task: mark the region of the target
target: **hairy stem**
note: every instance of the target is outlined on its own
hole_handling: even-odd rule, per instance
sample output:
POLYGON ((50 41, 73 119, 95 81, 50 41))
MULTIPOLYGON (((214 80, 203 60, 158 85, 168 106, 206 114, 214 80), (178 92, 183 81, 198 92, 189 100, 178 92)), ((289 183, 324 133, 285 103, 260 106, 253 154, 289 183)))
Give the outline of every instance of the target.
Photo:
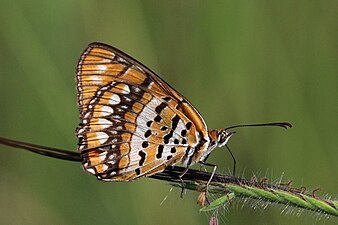
MULTIPOLYGON (((291 183, 285 184, 277 184, 275 185, 267 183, 267 180, 258 181, 255 179, 249 180, 221 174, 214 174, 208 188, 208 192, 219 194, 222 196, 200 210, 205 211, 212 210, 227 203, 233 198, 238 197, 254 199, 257 199, 261 201, 277 203, 288 206, 292 206, 332 216, 338 217, 338 201, 335 201, 327 199, 322 199, 316 196, 314 191, 310 194, 306 192, 305 188, 295 188, 291 186, 291 183)), ((189 169, 182 178, 184 182, 184 188, 200 192, 204 192, 207 188, 206 185, 212 175, 211 173, 197 170, 189 169)), ((185 168, 181 167, 170 167, 161 173, 155 174, 151 178, 168 181, 172 183, 172 185, 182 187, 182 182, 179 176, 181 175, 185 168)))

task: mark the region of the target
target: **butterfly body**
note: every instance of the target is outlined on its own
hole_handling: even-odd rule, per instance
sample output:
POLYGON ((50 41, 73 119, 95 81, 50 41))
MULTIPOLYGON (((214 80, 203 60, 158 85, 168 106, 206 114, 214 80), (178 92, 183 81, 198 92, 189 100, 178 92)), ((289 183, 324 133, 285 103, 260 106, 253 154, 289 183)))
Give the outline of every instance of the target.
POLYGON ((208 131, 205 123, 199 112, 193 107, 191 103, 153 72, 139 62, 119 50, 107 45, 99 43, 92 43, 82 54, 77 67, 77 88, 81 122, 77 130, 77 136, 79 140, 78 146, 83 158, 83 166, 86 171, 95 175, 99 179, 110 181, 117 180, 129 181, 140 177, 147 176, 163 171, 167 166, 182 163, 186 168, 205 159, 218 142, 218 136, 208 131))

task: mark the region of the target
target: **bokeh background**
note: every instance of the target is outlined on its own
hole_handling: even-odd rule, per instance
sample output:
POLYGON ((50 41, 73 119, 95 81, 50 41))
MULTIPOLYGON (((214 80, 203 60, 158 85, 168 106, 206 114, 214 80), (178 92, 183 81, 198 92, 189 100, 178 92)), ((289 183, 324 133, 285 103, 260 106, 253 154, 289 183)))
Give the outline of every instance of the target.
MULTIPOLYGON (((76 151, 75 128, 79 122, 75 87, 75 69, 80 53, 90 42, 100 41, 117 47, 143 62, 184 95, 198 108, 211 128, 219 128, 242 123, 289 121, 295 126, 289 130, 274 128, 241 128, 229 144, 236 157, 241 176, 250 179, 254 174, 275 181, 283 175, 285 182, 292 180, 295 187, 304 185, 309 189, 322 188, 316 195, 323 196, 327 194, 337 200, 338 182, 338 153, 337 149, 338 117, 338 56, 337 1, 143 1, 73 0, 46 1, 40 0, 23 1, 1 0, 0 8, 0 135, 39 144, 57 147, 76 151)), ((104 183, 83 172, 78 164, 44 157, 20 150, 0 146, 0 224, 129 224, 138 225, 161 224, 207 224, 211 214, 199 213, 199 208, 196 204, 197 193, 189 192, 181 199, 179 189, 171 189, 167 183, 149 179, 142 179, 129 183, 104 183)), ((299 216, 294 215, 296 211, 280 214, 284 207, 274 206, 264 209, 254 209, 249 205, 234 202, 227 210, 219 211, 221 223, 233 224, 337 224, 337 219, 318 218, 311 213, 305 212, 299 216)), ((225 148, 215 150, 209 160, 218 165, 219 172, 228 172, 233 164, 225 148)))

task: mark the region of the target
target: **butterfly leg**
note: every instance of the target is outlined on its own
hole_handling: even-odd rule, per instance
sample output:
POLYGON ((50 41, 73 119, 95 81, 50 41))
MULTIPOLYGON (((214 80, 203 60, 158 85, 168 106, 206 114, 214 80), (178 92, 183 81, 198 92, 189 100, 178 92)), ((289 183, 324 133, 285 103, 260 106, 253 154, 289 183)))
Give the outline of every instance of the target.
POLYGON ((236 160, 232 152, 228 146, 229 145, 225 145, 233 160, 233 168, 232 175, 235 176, 236 172, 236 160))
POLYGON ((199 163, 205 166, 208 166, 213 167, 212 173, 206 185, 206 191, 205 189, 206 195, 206 201, 209 202, 208 199, 208 193, 209 193, 208 191, 209 185, 213 178, 216 171, 217 167, 215 164, 207 163, 204 161, 200 161, 199 163))
POLYGON ((189 169, 189 167, 186 167, 184 171, 179 175, 179 178, 181 182, 181 186, 182 185, 180 197, 183 198, 183 193, 185 188, 185 184, 183 179, 182 178, 186 173, 189 169))
MULTIPOLYGON (((233 165, 232 176, 235 176, 236 172, 236 159, 233 154, 231 150, 227 144, 225 145, 227 149, 230 154, 233 161, 233 165)), ((203 161, 203 164, 201 161, 201 165, 207 165, 206 160, 207 162, 207 160, 210 155, 211 154, 207 155, 203 161)), ((208 166, 216 166, 212 164, 210 165, 208 166)))
POLYGON ((200 163, 200 170, 202 170, 202 166, 206 172, 207 171, 205 167, 205 164, 208 164, 206 162, 210 155, 211 154, 207 155, 205 159, 204 158, 203 163, 200 163))

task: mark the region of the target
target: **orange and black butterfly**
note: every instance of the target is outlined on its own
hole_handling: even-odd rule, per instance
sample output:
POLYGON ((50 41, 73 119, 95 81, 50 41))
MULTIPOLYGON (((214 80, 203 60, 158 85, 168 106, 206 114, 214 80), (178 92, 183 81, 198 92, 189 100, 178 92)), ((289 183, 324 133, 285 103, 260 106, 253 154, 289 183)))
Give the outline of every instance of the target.
MULTIPOLYGON (((100 180, 111 181, 128 181, 162 172, 166 167, 179 163, 187 168, 196 163, 203 163, 208 156, 215 147, 221 147, 226 144, 233 133, 224 129, 208 131, 207 125, 198 111, 187 99, 144 65, 116 48, 100 43, 92 43, 83 52, 78 63, 76 76, 78 101, 80 113, 80 123, 76 133, 78 140, 78 147, 79 153, 72 152, 0 138, 0 143, 25 149, 42 154, 58 158, 77 161, 82 161, 84 170, 94 175, 100 180)), ((286 128, 292 126, 288 123, 279 123, 259 124, 264 125, 281 126, 286 128)))

